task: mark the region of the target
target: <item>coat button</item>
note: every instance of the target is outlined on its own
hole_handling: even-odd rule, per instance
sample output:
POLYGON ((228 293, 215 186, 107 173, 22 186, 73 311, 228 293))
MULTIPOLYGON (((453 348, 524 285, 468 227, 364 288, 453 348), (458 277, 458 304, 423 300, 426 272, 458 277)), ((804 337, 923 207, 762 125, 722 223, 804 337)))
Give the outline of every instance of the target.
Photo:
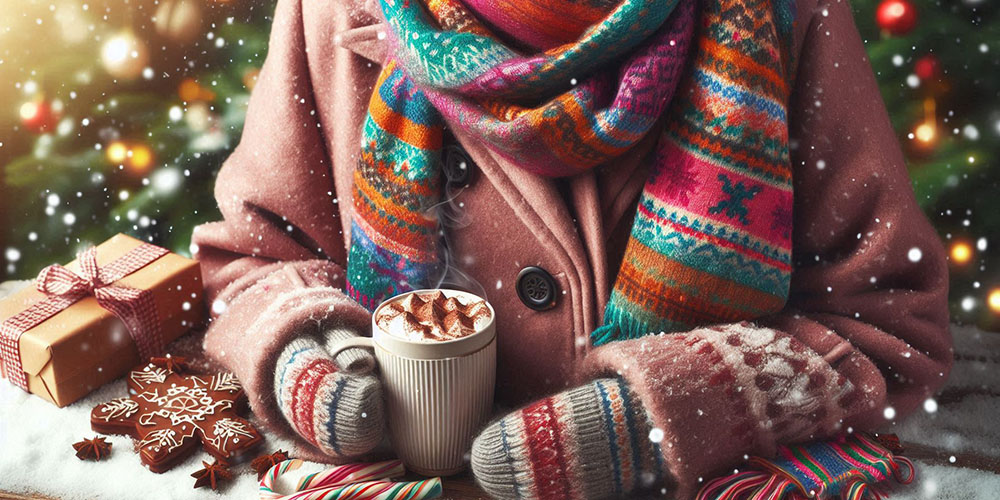
POLYGON ((545 310, 554 307, 557 294, 557 284, 551 274, 539 267, 532 266, 522 269, 518 276, 516 289, 518 296, 524 305, 535 310, 545 310))
POLYGON ((471 182, 475 165, 468 153, 460 146, 456 144, 450 144, 445 147, 444 154, 445 155, 443 167, 445 176, 449 183, 456 186, 463 186, 467 185, 471 182))

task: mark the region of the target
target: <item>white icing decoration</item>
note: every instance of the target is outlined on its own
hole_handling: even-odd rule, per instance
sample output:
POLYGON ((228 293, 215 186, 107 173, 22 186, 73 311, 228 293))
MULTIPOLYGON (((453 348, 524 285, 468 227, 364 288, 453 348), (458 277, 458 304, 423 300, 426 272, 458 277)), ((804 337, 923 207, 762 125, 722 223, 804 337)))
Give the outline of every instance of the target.
POLYGON ((225 371, 214 376, 212 380, 211 389, 214 391, 223 391, 236 392, 240 390, 241 386, 237 378, 231 373, 225 371))
POLYGON ((139 410, 139 404, 134 400, 126 398, 118 398, 103 404, 101 408, 101 413, 106 413, 108 414, 102 417, 105 421, 110 421, 111 419, 124 418, 128 418, 139 410))
POLYGON ((231 373, 222 373, 207 379, 194 376, 180 377, 167 386, 166 381, 170 376, 168 371, 150 365, 142 371, 134 371, 131 375, 134 384, 143 390, 132 399, 123 398, 105 403, 101 412, 112 413, 106 419, 119 415, 130 416, 138 412, 138 425, 155 428, 139 442, 139 447, 170 455, 188 439, 198 434, 203 442, 228 455, 228 448, 246 437, 252 441, 256 435, 254 429, 244 422, 231 418, 225 418, 212 422, 212 430, 208 429, 208 417, 233 409, 236 393, 242 388, 231 373), (222 399, 214 399, 212 391, 227 393, 219 395, 222 399), (165 420, 169 420, 170 428, 158 428, 166 425, 165 420))
POLYGON ((175 429, 169 428, 155 430, 147 434, 139 443, 139 448, 154 445, 154 451, 159 451, 161 447, 166 448, 168 454, 182 445, 186 438, 194 436, 194 429, 189 433, 179 435, 175 429))
POLYGON ((205 401, 207 394, 206 389, 201 387, 174 386, 167 389, 166 394, 160 395, 159 390, 148 391, 136 396, 159 407, 151 412, 140 415, 139 420, 140 425, 154 425, 152 418, 158 416, 169 419, 173 427, 185 423, 195 424, 208 416, 232 408, 232 400, 216 400, 209 398, 205 401))
POLYGON ((159 368, 150 369, 150 367, 146 367, 144 371, 131 371, 131 377, 134 382, 142 386, 146 386, 155 383, 163 383, 168 375, 166 370, 159 368))
POLYGON ((245 436, 252 439, 253 435, 247 425, 242 422, 228 418, 224 418, 217 421, 213 428, 213 434, 216 436, 208 441, 217 449, 225 453, 228 453, 227 446, 230 439, 234 444, 239 442, 239 436, 245 436))

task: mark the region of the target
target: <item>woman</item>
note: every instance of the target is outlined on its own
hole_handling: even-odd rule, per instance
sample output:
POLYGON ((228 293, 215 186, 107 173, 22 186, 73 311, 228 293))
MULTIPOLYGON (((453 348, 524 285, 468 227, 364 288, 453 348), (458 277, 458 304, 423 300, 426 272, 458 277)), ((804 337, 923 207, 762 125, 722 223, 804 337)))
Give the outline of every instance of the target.
POLYGON ((225 220, 200 227, 194 237, 216 316, 205 340, 206 350, 242 378, 255 413, 316 457, 340 461, 372 450, 384 433, 380 387, 376 377, 349 369, 368 355, 349 351, 331 361, 322 344, 366 332, 371 308, 397 292, 455 281, 488 297, 498 314, 498 401, 506 405, 529 404, 484 428, 471 449, 472 470, 481 486, 495 497, 608 497, 656 486, 688 497, 704 479, 737 466, 745 454, 768 455, 777 444, 815 440, 845 428, 874 429, 910 412, 945 381, 951 362, 944 249, 914 200, 904 163, 846 1, 753 2, 742 0, 535 2, 464 0, 282 1, 278 3, 268 57, 252 97, 242 142, 220 172, 215 193, 225 220))

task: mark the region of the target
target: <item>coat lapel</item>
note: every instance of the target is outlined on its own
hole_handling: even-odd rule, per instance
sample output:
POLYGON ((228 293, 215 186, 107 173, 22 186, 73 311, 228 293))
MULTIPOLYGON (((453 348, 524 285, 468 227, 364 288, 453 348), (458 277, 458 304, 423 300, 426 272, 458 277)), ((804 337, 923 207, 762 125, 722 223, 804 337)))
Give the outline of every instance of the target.
MULTIPOLYGON (((509 205, 540 242, 560 263, 561 268, 549 271, 556 273, 565 273, 572 289, 567 291, 571 305, 574 309, 574 332, 579 335, 587 335, 595 326, 595 300, 591 266, 582 239, 575 227, 571 209, 557 188, 554 180, 533 174, 497 155, 484 145, 480 139, 471 135, 459 127, 450 127, 455 136, 492 184, 501 194, 509 205)), ((584 345, 577 344, 579 356, 586 352, 584 345)))

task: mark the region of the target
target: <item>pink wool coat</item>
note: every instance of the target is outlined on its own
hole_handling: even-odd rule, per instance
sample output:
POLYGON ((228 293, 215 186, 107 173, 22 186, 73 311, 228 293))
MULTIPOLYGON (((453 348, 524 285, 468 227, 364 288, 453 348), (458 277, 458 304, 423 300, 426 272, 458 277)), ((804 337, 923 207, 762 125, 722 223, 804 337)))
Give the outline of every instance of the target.
MULTIPOLYGON (((798 65, 790 110, 794 180, 793 272, 790 297, 783 312, 758 319, 591 347, 587 335, 600 323, 647 171, 641 160, 653 143, 647 140, 623 157, 575 178, 558 180, 534 176, 490 152, 478 139, 455 129, 457 143, 472 158, 474 174, 468 187, 454 191, 454 202, 469 224, 447 229, 455 264, 483 287, 498 316, 498 397, 501 403, 519 404, 594 377, 622 374, 665 434, 661 446, 671 475, 689 491, 702 478, 734 468, 745 454, 770 454, 779 443, 809 440, 850 426, 867 429, 883 426, 888 418, 905 416, 944 383, 952 360, 947 307, 947 270, 943 245, 915 202, 904 162, 846 0, 799 0, 795 43, 798 65), (551 273, 557 286, 555 306, 542 312, 527 308, 515 291, 520 270, 535 265, 551 273)), ((275 15, 268 57, 253 93, 242 141, 219 174, 215 193, 225 220, 199 227, 193 236, 206 278, 214 319, 205 339, 205 351, 235 372, 245 384, 253 410, 277 431, 295 437, 278 412, 272 390, 275 357, 291 336, 341 323, 367 334, 370 315, 342 292, 352 209, 352 181, 367 104, 386 46, 374 7, 355 0, 280 0, 275 15)))

